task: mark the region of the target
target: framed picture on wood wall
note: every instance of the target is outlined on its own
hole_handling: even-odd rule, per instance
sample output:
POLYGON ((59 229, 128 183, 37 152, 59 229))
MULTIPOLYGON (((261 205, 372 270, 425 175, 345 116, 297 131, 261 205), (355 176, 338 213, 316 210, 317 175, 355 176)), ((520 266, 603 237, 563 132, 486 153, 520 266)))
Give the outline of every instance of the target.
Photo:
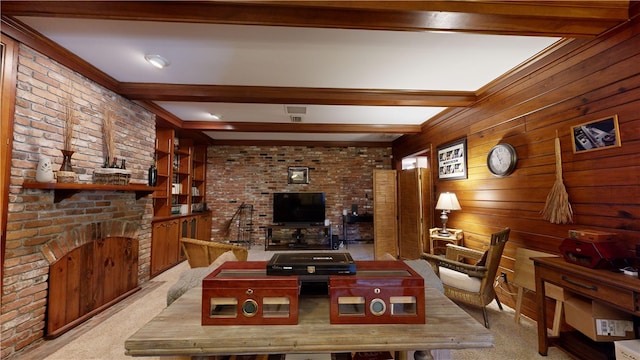
POLYGON ((573 153, 577 153, 603 149, 611 147, 620 147, 621 145, 617 114, 609 117, 581 124, 571 128, 573 153))
POLYGON ((438 179, 467 179, 467 161, 466 138, 464 138, 459 140, 437 147, 438 171, 438 179))

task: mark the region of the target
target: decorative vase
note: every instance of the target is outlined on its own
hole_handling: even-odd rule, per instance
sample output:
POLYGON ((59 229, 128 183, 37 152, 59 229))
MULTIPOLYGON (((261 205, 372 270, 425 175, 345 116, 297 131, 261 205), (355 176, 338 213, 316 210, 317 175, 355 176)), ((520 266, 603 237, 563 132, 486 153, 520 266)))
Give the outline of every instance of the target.
POLYGON ((59 171, 69 172, 73 172, 73 169, 71 165, 71 156, 73 155, 74 151, 68 150, 61 150, 61 151, 63 155, 63 161, 59 171))
POLYGON ((155 187, 157 183, 157 166, 156 168, 155 164, 152 164, 149 169, 148 172, 148 185, 152 187, 155 187))
POLYGON ((46 183, 52 182, 54 178, 54 174, 52 168, 51 159, 47 157, 41 157, 36 171, 36 181, 46 183))

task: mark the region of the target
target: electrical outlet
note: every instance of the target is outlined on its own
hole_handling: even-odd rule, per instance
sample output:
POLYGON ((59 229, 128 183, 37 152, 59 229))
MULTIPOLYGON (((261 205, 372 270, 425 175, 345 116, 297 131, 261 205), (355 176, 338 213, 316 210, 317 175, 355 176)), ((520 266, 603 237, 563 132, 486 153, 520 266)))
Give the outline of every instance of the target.
POLYGON ((500 275, 505 284, 509 283, 508 282, 507 278, 507 274, 505 272, 501 272, 501 275, 500 275))

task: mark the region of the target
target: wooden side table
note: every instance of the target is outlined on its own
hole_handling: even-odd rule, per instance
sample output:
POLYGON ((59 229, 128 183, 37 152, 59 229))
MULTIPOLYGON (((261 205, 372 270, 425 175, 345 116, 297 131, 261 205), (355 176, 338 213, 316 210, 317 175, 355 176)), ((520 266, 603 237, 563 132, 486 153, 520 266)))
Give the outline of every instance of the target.
POLYGON ((450 235, 446 236, 439 234, 440 228, 433 228, 429 230, 430 246, 430 253, 436 255, 445 253, 446 244, 449 243, 462 246, 463 244, 463 231, 459 229, 454 229, 448 228, 450 235))

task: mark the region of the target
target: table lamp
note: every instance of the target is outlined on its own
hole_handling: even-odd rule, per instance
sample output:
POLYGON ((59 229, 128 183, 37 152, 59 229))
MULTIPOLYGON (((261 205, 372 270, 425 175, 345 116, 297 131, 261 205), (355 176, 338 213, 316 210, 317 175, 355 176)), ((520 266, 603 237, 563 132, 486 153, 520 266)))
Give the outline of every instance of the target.
POLYGON ((450 236, 451 234, 447 231, 446 224, 448 220, 448 213, 452 210, 462 210, 455 193, 445 192, 440 194, 436 206, 436 210, 442 210, 440 218, 442 222, 442 228, 439 232, 439 235, 444 236, 450 236))

